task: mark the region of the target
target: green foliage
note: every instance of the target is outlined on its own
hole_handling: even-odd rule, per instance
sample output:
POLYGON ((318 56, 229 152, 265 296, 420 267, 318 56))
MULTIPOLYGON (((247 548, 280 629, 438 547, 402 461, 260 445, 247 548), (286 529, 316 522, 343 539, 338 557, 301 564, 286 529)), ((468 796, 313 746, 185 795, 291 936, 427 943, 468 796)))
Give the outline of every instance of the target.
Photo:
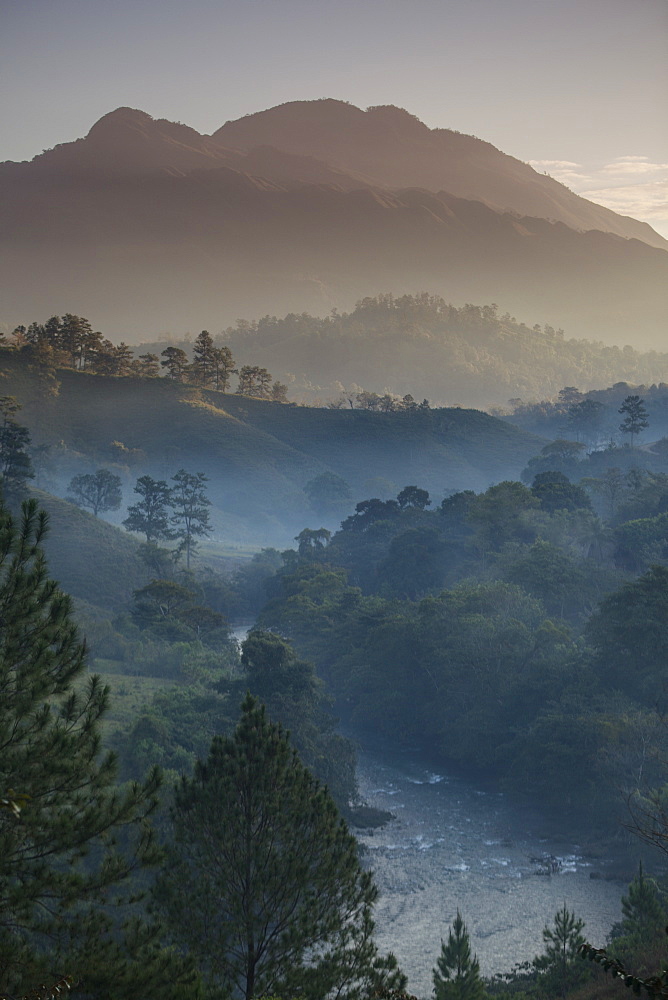
POLYGON ((232 737, 215 737, 207 761, 198 763, 192 780, 183 778, 175 796, 172 860, 161 881, 159 897, 174 938, 197 955, 210 987, 245 1000, 272 993, 289 997, 294 990, 314 1000, 338 988, 353 1000, 383 986, 402 987, 405 982, 392 956, 379 957, 373 942, 372 906, 377 893, 369 874, 360 868, 355 841, 346 828, 328 794, 299 761, 280 727, 268 723, 262 708, 249 696, 243 704, 241 719, 232 737))
POLYGON ((660 891, 656 881, 645 874, 640 862, 638 873, 629 886, 628 894, 622 897, 622 920, 612 927, 610 953, 620 961, 634 965, 640 971, 650 971, 653 966, 646 961, 649 954, 655 959, 657 951, 665 961, 666 941, 665 927, 668 920, 668 911, 664 894, 660 891))
MULTIPOLYGON (((96 676, 74 686, 85 669, 86 650, 71 619, 71 601, 49 577, 41 546, 47 519, 32 500, 24 503, 19 524, 5 511, 0 512, 0 616, 4 624, 0 639, 0 788, 20 781, 20 794, 25 797, 19 819, 4 809, 0 817, 0 992, 18 993, 50 976, 52 967, 71 968, 83 939, 87 937, 87 965, 92 967, 112 945, 117 929, 104 907, 113 902, 117 905, 134 892, 130 877, 137 868, 156 862, 159 856, 146 821, 155 804, 161 776, 154 768, 145 780, 121 788, 115 785, 115 760, 112 754, 101 755, 100 722, 107 704, 107 690, 96 676), (121 833, 122 851, 115 842, 121 833)), ((175 991, 183 986, 184 964, 157 951, 155 955, 168 965, 175 991)))
POLYGON ((574 915, 565 905, 555 914, 552 926, 546 925, 543 930, 544 952, 533 960, 533 966, 538 973, 540 985, 550 993, 552 991, 565 998, 569 992, 587 978, 588 970, 577 960, 580 949, 585 942, 581 932, 586 924, 574 915))
POLYGON ((122 501, 121 482, 120 477, 112 473, 107 469, 99 469, 93 474, 84 474, 73 477, 68 487, 68 499, 78 506, 91 509, 96 518, 100 512, 119 509, 122 501))
POLYGON ((638 395, 629 395, 625 399, 618 412, 625 416, 619 427, 622 433, 629 434, 632 444, 635 436, 649 427, 649 422, 647 419, 647 411, 644 405, 644 400, 638 395))
POLYGON ((197 759, 205 758, 214 735, 230 731, 234 728, 236 704, 231 708, 229 698, 205 683, 200 683, 161 689, 123 725, 118 728, 112 739, 125 777, 134 779, 143 774, 148 766, 157 763, 176 778, 183 774, 190 774, 197 759))
POLYGON ((140 549, 132 537, 100 518, 95 518, 66 501, 43 492, 33 490, 40 506, 48 512, 51 530, 44 544, 53 571, 63 586, 74 598, 93 604, 107 615, 116 613, 126 606, 134 588, 140 588, 146 581, 147 569, 140 557, 140 549))
POLYGON ((7 500, 15 500, 24 493, 28 480, 35 477, 29 452, 30 436, 28 429, 17 422, 15 416, 21 406, 13 396, 1 396, 0 401, 0 414, 2 418, 0 425, 0 486, 7 500))
POLYGON ((665 676, 665 665, 668 654, 668 634, 665 627, 668 617, 668 567, 656 565, 640 577, 604 599, 599 610, 590 620, 587 631, 595 648, 597 668, 610 686, 629 693, 648 705, 662 704, 665 697, 662 688, 665 676))
POLYGON ((350 486, 342 477, 331 472, 325 472, 307 482, 304 489, 315 512, 322 515, 339 515, 349 507, 352 499, 352 492, 350 486))
POLYGON ((144 587, 134 592, 134 605, 131 613, 134 621, 140 629, 149 631, 152 636, 171 642, 190 642, 199 641, 213 648, 223 647, 229 641, 229 629, 223 616, 206 605, 198 603, 193 590, 174 581, 154 579, 144 587))
POLYGON ((127 530, 144 533, 147 545, 171 537, 168 512, 171 496, 169 488, 165 480, 156 481, 149 476, 142 476, 137 481, 134 490, 140 497, 139 503, 128 507, 128 515, 123 523, 127 530))
POLYGON ((209 509, 211 503, 206 494, 207 477, 202 473, 192 474, 181 468, 172 479, 174 485, 170 492, 170 506, 173 511, 170 522, 173 526, 173 537, 180 539, 181 547, 186 554, 186 568, 190 570, 190 560, 196 548, 196 539, 210 534, 209 509))
POLYGON ((566 475, 559 471, 539 472, 534 478, 531 490, 540 502, 542 509, 551 513, 558 510, 567 510, 572 511, 580 509, 591 510, 591 502, 585 490, 581 487, 572 484, 566 475))
POLYGON ((484 1000, 486 993, 480 975, 479 963, 476 956, 471 954, 470 938, 460 912, 458 911, 449 931, 447 944, 441 941, 441 951, 436 967, 433 971, 434 993, 436 1000, 484 1000))
POLYGON ((605 949, 597 949, 585 942, 580 946, 579 953, 581 957, 598 964, 614 979, 621 979, 625 987, 632 990, 638 996, 642 991, 649 997, 655 1000, 668 997, 668 970, 664 969, 660 975, 653 975, 646 978, 642 978, 629 971, 622 962, 615 958, 605 949))
POLYGON ((352 743, 335 732, 337 720, 329 710, 329 701, 311 663, 298 658, 289 642, 272 633, 253 629, 242 645, 242 665, 246 671, 246 677, 237 683, 238 690, 248 690, 265 704, 270 720, 280 724, 288 731, 301 760, 328 789, 345 815, 350 805, 357 798, 355 771, 355 755, 352 743))
POLYGON ((331 532, 327 529, 321 528, 319 529, 303 529, 295 539, 298 543, 298 553, 301 558, 318 558, 322 556, 331 537, 331 532))
POLYGON ((432 504, 427 491, 416 486, 407 486, 397 495, 397 503, 401 509, 411 508, 423 510, 432 504))

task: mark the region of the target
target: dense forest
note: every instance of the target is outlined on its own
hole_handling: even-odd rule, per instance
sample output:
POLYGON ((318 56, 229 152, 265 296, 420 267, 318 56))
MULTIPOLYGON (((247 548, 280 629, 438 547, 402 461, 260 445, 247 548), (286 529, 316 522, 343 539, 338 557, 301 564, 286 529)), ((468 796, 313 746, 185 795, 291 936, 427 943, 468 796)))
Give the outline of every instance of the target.
POLYGON ((539 323, 525 324, 507 313, 500 315, 496 305, 467 305, 457 308, 439 297, 425 293, 395 297, 388 294, 362 299, 351 312, 319 318, 308 315, 267 316, 257 321, 240 320, 218 337, 239 355, 257 362, 260 358, 290 384, 294 397, 346 405, 356 386, 380 395, 410 393, 417 399, 428 398, 433 405, 486 407, 506 404, 512 397, 530 401, 553 396, 563 386, 578 385, 586 389, 600 388, 622 380, 634 383, 668 382, 668 354, 569 338, 563 330, 539 323))
POLYGON ((554 397, 563 386, 580 386, 585 393, 622 381, 643 386, 668 382, 668 354, 569 338, 566 331, 535 322, 531 326, 507 313, 500 315, 495 304, 455 306, 427 292, 416 295, 364 297, 349 313, 334 311, 322 318, 303 313, 240 320, 220 332, 149 339, 134 348, 123 342, 114 344, 82 317, 70 314, 20 326, 8 338, 26 349, 43 369, 53 363, 100 374, 146 376, 162 374, 181 382, 227 390, 233 375, 239 375, 237 393, 262 398, 305 402, 310 406, 362 407, 382 410, 400 409, 405 396, 417 403, 427 398, 432 406, 507 407, 508 402, 529 404, 554 397))
MULTIPOLYGON (((353 733, 380 733, 489 780, 518 801, 529 799, 588 838, 615 847, 629 845, 629 816, 648 840, 665 844, 665 665, 668 648, 668 449, 640 443, 659 412, 628 386, 614 386, 606 400, 619 441, 542 440, 481 413, 424 408, 315 410, 216 388, 212 381, 183 407, 187 380, 131 370, 125 378, 86 370, 81 354, 39 360, 39 335, 26 334, 3 352, 6 385, 20 398, 1 397, 0 458, 4 504, 0 521, 0 734, 3 750, 0 766, 0 992, 21 997, 43 982, 46 997, 70 987, 81 997, 259 997, 388 995, 407 986, 393 956, 380 954, 373 941, 374 880, 362 867, 350 830, 387 820, 360 800, 356 785, 354 744, 337 732, 337 713, 353 733), (299 459, 304 518, 292 547, 221 555, 210 518, 221 498, 205 459, 206 446, 236 425, 230 415, 237 403, 255 410, 255 435, 240 451, 246 464, 276 414, 298 414, 299 424, 281 429, 286 441, 312 422, 314 453, 334 426, 355 420, 354 437, 432 432, 480 454, 503 443, 515 461, 516 476, 463 489, 442 481, 439 496, 424 479, 397 486, 379 477, 359 502, 339 468, 299 459), (158 466, 149 448, 188 411, 211 422, 200 449, 162 452, 158 466), (110 421, 138 419, 138 387, 160 406, 131 439, 91 416, 94 398, 103 399, 110 421), (257 622, 239 650, 229 622, 257 622), (261 873, 247 892, 236 893, 241 869, 261 873), (53 571, 74 601, 50 580, 53 571)), ((565 906, 544 931, 544 952, 499 980, 482 982, 463 916, 458 913, 433 969, 436 996, 607 996, 611 981, 577 957, 583 925, 565 906)), ((608 951, 614 960, 645 977, 659 966, 667 905, 662 887, 641 869, 631 885, 608 951)), ((556 403, 569 428, 588 397, 567 386, 556 403)))

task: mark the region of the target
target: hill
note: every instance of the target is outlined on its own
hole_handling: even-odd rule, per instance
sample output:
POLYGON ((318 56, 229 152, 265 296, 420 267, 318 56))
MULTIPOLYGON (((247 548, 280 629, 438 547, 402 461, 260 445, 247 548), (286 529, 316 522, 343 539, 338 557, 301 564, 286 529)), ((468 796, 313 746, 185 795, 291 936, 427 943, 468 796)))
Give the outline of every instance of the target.
POLYGON ((44 547, 48 561, 50 575, 57 580, 63 590, 79 601, 108 613, 123 610, 132 596, 132 591, 146 584, 148 570, 139 557, 137 540, 122 530, 58 497, 39 489, 32 488, 29 493, 49 515, 49 530, 44 547))
MULTIPOLYGON (((418 402, 425 396, 433 406, 497 407, 519 398, 526 402, 555 396, 565 386, 576 386, 585 392, 621 382, 649 384, 668 381, 668 352, 645 352, 566 337, 563 330, 537 324, 532 328, 492 306, 467 305, 458 309, 439 297, 424 293, 414 296, 379 295, 360 300, 353 310, 319 317, 305 313, 240 320, 215 339, 232 350, 237 366, 247 364, 267 367, 276 379, 289 383, 289 396, 297 402, 350 406, 360 388, 378 394, 413 395, 418 402)), ((167 345, 166 340, 144 342, 135 351, 159 354, 167 345)), ((177 344, 188 353, 193 341, 184 339, 177 344)))
POLYGON ((646 352, 566 337, 563 331, 538 324, 531 328, 493 306, 468 305, 458 309, 436 296, 424 295, 396 297, 385 295, 364 298, 350 313, 337 313, 320 319, 309 315, 267 316, 256 322, 240 321, 220 337, 244 363, 263 364, 282 380, 291 380, 291 394, 296 398, 328 400, 341 395, 341 387, 357 385, 374 392, 410 393, 417 399, 428 398, 433 405, 489 406, 506 404, 510 398, 539 399, 553 396, 565 385, 577 386, 583 390, 596 389, 621 381, 650 383, 668 381, 668 353, 646 352))
POLYGON ((22 321, 25 311, 46 315, 74 309, 118 330, 123 339, 144 339, 146 330, 219 329, 239 316, 349 308, 372 288, 415 293, 427 287, 461 305, 468 301, 496 301, 503 310, 566 328, 570 335, 602 337, 607 343, 662 344, 668 307, 668 254, 665 242, 648 228, 580 199, 560 185, 476 138, 430 129, 405 112, 391 108, 362 111, 339 101, 290 104, 225 126, 211 137, 127 108, 101 118, 85 139, 55 147, 29 163, 0 165, 0 257, 4 321, 11 326, 22 321))
POLYGON ((51 491, 64 496, 71 475, 107 466, 122 477, 125 503, 132 503, 132 487, 141 474, 168 480, 180 467, 209 476, 209 495, 213 504, 214 540, 220 543, 286 544, 306 525, 319 527, 323 518, 314 512, 303 487, 318 475, 329 471, 347 480, 352 490, 351 504, 368 497, 382 479, 389 491, 417 481, 440 497, 451 490, 486 487, 490 482, 517 475, 539 448, 542 440, 478 411, 450 409, 388 414, 357 410, 312 409, 208 391, 201 392, 163 379, 114 378, 60 370, 60 395, 45 400, 37 373, 28 370, 17 352, 5 350, 1 363, 7 374, 2 387, 25 403, 19 419, 30 428, 35 444, 49 444, 51 469, 45 472, 51 491))

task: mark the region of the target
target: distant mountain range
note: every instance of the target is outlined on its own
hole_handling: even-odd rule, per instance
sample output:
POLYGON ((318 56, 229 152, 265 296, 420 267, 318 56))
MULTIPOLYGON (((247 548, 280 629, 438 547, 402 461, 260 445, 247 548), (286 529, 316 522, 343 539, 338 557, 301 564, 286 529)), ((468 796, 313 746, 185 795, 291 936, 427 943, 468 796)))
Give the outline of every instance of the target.
POLYGON ((431 129, 404 110, 387 105, 363 111, 342 101, 291 102, 226 124, 210 135, 124 107, 102 117, 84 138, 54 147, 29 162, 0 164, 0 260, 2 288, 0 320, 12 325, 53 313, 76 312, 125 339, 144 339, 148 333, 221 328, 239 316, 350 308, 357 298, 382 291, 437 293, 454 302, 495 302, 527 322, 563 326, 569 334, 643 346, 664 346, 668 303, 668 243, 647 225, 594 204, 480 139, 444 129, 431 129))

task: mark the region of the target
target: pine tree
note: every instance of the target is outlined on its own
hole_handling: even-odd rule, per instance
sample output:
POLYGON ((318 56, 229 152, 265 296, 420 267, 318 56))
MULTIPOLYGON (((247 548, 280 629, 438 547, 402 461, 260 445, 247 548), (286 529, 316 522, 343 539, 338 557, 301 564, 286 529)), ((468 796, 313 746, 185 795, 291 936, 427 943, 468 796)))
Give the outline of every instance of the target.
POLYGON ((160 949, 157 929, 134 923, 130 929, 130 945, 109 904, 122 902, 134 870, 159 858, 146 821, 155 804, 161 776, 154 769, 143 783, 116 787, 114 755, 101 755, 100 719, 107 705, 108 689, 95 677, 74 685, 86 668, 86 651, 71 617, 71 600, 50 580, 41 546, 46 528, 46 516, 32 500, 23 503, 20 525, 5 509, 0 509, 0 746, 0 787, 10 807, 0 810, 0 994, 22 995, 42 982, 54 982, 67 973, 99 982, 98 997, 108 996, 112 979, 114 1000, 138 995, 130 983, 138 971, 131 949, 145 971, 152 968, 155 979, 143 995, 168 996, 170 981, 184 985, 185 963, 160 949), (123 851, 115 846, 114 835, 122 833, 123 851), (19 798, 20 815, 10 805, 19 798))
POLYGON ((2 396, 0 400, 0 485, 7 500, 17 498, 25 489, 27 480, 35 478, 28 450, 30 443, 30 434, 27 428, 17 423, 15 416, 21 406, 13 396, 2 396))
POLYGON ((375 989, 404 987, 405 981, 392 956, 379 957, 373 941, 372 907, 377 894, 370 874, 360 867, 355 839, 348 831, 328 793, 300 762, 281 727, 267 722, 264 709, 249 694, 243 704, 241 719, 232 737, 215 737, 206 763, 198 762, 192 779, 183 778, 177 791, 173 816, 175 839, 173 861, 158 891, 175 940, 196 954, 214 995, 250 998, 272 994, 290 997, 296 990, 308 1000, 316 1000, 336 991, 350 1000, 371 995, 375 989))
POLYGON ((434 991, 436 1000, 482 1000, 486 995, 480 975, 479 963, 476 956, 471 954, 470 938, 465 924, 458 909, 449 934, 447 944, 441 941, 441 952, 433 971, 434 991))
POLYGON ((180 549, 186 552, 186 567, 190 570, 190 561, 196 547, 197 538, 210 534, 209 513, 210 501, 205 494, 207 478, 203 473, 192 474, 181 468, 172 479, 174 486, 170 492, 170 503, 173 513, 170 520, 174 528, 172 536, 181 540, 180 549))
POLYGON ((214 348, 212 356, 214 386, 218 391, 227 392, 230 382, 231 375, 237 372, 230 348, 226 346, 223 346, 218 348, 214 348))
POLYGON ((613 927, 611 937, 614 945, 610 950, 615 956, 626 962, 637 963, 644 953, 656 949, 665 951, 666 935, 665 930, 668 914, 657 884, 655 880, 646 876, 640 862, 638 873, 629 885, 628 895, 622 896, 622 920, 613 927))
POLYGON ((192 375, 195 383, 204 387, 208 387, 214 378, 214 357, 215 349, 211 335, 208 331, 203 330, 196 339, 193 348, 193 354, 192 375))
POLYGON ((170 346, 160 353, 165 360, 160 363, 162 367, 166 369, 166 377, 178 382, 186 382, 192 369, 191 368, 186 354, 182 349, 170 346))
POLYGON ((553 926, 545 926, 542 933, 545 946, 542 954, 534 959, 533 966, 541 975, 541 981, 550 989, 557 991, 564 998, 569 990, 580 984, 590 971, 578 959, 578 949, 586 942, 581 932, 586 924, 564 905, 554 916, 553 926))
POLYGON ((625 415, 623 420, 619 427, 622 432, 630 435, 631 441, 631 447, 633 447, 635 436, 645 429, 649 428, 649 423, 647 419, 648 414, 644 404, 644 400, 638 395, 629 395, 625 399, 618 412, 625 415))
POLYGON ((137 480, 134 491, 141 498, 137 503, 128 507, 128 515, 122 523, 128 531, 140 532, 145 534, 147 544, 155 543, 159 540, 171 537, 171 532, 169 528, 169 519, 170 489, 164 480, 157 481, 148 476, 143 476, 137 480))

